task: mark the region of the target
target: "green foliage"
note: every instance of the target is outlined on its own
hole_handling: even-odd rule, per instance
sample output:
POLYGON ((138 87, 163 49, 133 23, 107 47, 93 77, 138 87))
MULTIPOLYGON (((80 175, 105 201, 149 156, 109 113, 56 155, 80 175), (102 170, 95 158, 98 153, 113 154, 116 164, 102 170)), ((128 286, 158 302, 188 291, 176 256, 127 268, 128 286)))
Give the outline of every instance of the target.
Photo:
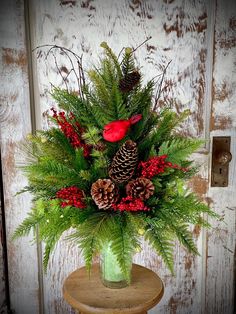
MULTIPOLYGON (((25 236, 34 230, 34 237, 46 243, 43 262, 46 269, 50 255, 64 232, 72 227, 75 231, 68 238, 76 243, 82 251, 87 268, 90 270, 93 259, 107 244, 116 256, 120 266, 129 282, 129 256, 140 248, 140 237, 144 237, 163 259, 173 274, 174 268, 173 255, 174 241, 178 240, 186 249, 194 254, 199 254, 190 229, 191 225, 197 224, 204 227, 210 227, 207 217, 219 218, 213 211, 185 187, 187 179, 196 173, 197 169, 188 158, 203 144, 201 140, 179 136, 177 128, 189 114, 188 109, 179 115, 167 107, 157 112, 153 111, 153 95, 156 87, 153 79, 144 86, 141 79, 130 92, 122 92, 119 87, 121 80, 134 71, 139 71, 136 65, 132 48, 125 48, 121 62, 106 43, 100 44, 104 50, 104 57, 100 61, 100 65, 88 71, 88 83, 83 84, 83 97, 72 92, 58 88, 54 88, 52 95, 60 109, 65 110, 66 118, 73 130, 78 130, 78 123, 82 128, 79 135, 82 147, 73 147, 73 142, 58 125, 57 119, 52 118, 55 126, 45 131, 39 131, 29 137, 24 147, 26 154, 26 163, 22 168, 28 179, 28 184, 21 192, 29 191, 34 195, 32 210, 15 231, 13 238, 25 236), (167 167, 164 172, 151 178, 155 189, 152 197, 144 201, 150 211, 130 211, 104 210, 97 207, 91 196, 91 185, 99 179, 108 179, 110 166, 115 154, 124 142, 130 139, 138 144, 139 162, 156 156, 167 155, 167 161, 188 169, 184 172, 180 167, 176 168, 167 167), (141 114, 143 119, 130 127, 125 137, 119 142, 111 143, 104 140, 102 136, 103 126, 112 121, 129 119, 136 114, 141 114), (62 200, 57 197, 59 190, 74 186, 81 189, 85 208, 62 205, 62 200), (88 148, 89 153, 85 154, 84 147, 88 148)), ((119 200, 126 196, 126 182, 116 186, 119 191, 119 200)), ((133 177, 137 179, 140 175, 138 165, 133 177)))
POLYGON ((101 111, 102 108, 93 99, 89 98, 88 86, 84 86, 84 93, 87 94, 87 99, 85 100, 72 93, 69 93, 68 91, 57 88, 54 88, 53 93, 52 91, 52 96, 58 104, 60 108, 68 112, 72 112, 79 121, 80 121, 81 125, 85 126, 94 125, 100 129, 103 127, 103 123, 101 111))
POLYGON ((100 213, 96 213, 92 215, 84 222, 80 225, 76 232, 72 234, 68 239, 72 239, 77 242, 79 246, 82 250, 86 266, 88 270, 90 270, 93 256, 101 249, 101 239, 103 239, 104 225, 108 219, 107 213, 104 212, 100 213))
POLYGON ((113 252, 117 257, 120 266, 128 282, 130 282, 129 264, 130 262, 129 258, 134 252, 136 247, 138 247, 139 243, 137 238, 137 234, 134 231, 134 230, 133 226, 127 223, 127 219, 125 215, 117 215, 116 217, 115 215, 115 220, 113 225, 114 227, 112 231, 111 237, 109 238, 111 241, 111 248, 113 252))
POLYGON ((87 144, 96 146, 97 145, 98 145, 102 138, 100 132, 97 128, 93 126, 94 127, 87 127, 86 133, 85 131, 82 136, 84 140, 85 140, 87 144))
MULTIPOLYGON (((104 49, 109 61, 113 63, 115 68, 118 75, 118 78, 121 78, 122 74, 121 75, 121 70, 120 65, 118 59, 106 42, 102 42, 101 45, 102 49, 103 47, 104 49)), ((106 58, 105 60, 107 60, 106 58)))
POLYGON ((136 69, 135 64, 135 63, 132 50, 131 48, 125 48, 125 52, 121 63, 121 67, 123 75, 124 76, 128 76, 126 75, 132 72, 136 69))
POLYGON ((171 163, 181 164, 181 162, 185 160, 203 144, 203 141, 189 138, 176 138, 163 142, 159 149, 159 155, 168 155, 168 161, 173 162, 171 163))
POLYGON ((173 273, 174 271, 173 258, 173 240, 170 233, 166 228, 166 224, 164 223, 160 220, 156 219, 147 219, 148 223, 145 234, 145 238, 163 259, 166 264, 171 272, 173 273))

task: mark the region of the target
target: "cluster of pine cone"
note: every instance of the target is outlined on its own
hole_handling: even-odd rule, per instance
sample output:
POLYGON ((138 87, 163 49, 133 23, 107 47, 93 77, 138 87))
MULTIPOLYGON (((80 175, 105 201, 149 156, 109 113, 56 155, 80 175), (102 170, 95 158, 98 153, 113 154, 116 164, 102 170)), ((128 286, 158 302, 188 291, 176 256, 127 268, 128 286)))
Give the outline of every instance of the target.
POLYGON ((92 184, 91 190, 91 194, 94 201, 99 209, 109 209, 118 201, 119 197, 119 190, 116 184, 122 184, 127 182, 125 188, 127 196, 130 196, 134 198, 138 198, 144 201, 154 194, 154 185, 149 179, 141 177, 134 179, 132 179, 137 166, 138 160, 138 153, 137 144, 131 140, 127 140, 121 147, 118 151, 114 157, 112 162, 110 166, 109 173, 110 179, 99 179, 92 184))

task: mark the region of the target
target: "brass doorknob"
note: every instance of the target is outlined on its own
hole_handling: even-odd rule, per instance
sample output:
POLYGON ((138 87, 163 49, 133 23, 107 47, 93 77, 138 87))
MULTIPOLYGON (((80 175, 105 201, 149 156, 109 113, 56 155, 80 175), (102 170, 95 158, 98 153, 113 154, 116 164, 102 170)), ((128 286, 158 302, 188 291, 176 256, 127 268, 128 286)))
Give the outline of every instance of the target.
POLYGON ((230 152, 226 151, 221 151, 223 152, 220 152, 217 154, 215 159, 217 163, 221 165, 225 165, 229 163, 232 159, 232 154, 230 152))

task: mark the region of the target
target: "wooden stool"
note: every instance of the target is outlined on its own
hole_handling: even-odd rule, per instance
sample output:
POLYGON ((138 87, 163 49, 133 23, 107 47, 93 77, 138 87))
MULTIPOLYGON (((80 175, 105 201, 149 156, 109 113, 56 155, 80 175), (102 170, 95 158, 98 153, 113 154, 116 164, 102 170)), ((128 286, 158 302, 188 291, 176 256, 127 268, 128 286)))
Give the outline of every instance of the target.
POLYGON ((130 286, 120 289, 111 289, 104 286, 100 279, 99 264, 92 265, 90 280, 88 274, 84 266, 69 275, 66 279, 63 286, 63 292, 64 298, 75 310, 80 311, 81 314, 93 314, 97 313, 104 314, 113 314, 117 313, 128 314, 147 314, 147 311, 156 305, 162 298, 164 291, 163 283, 159 277, 152 271, 146 268, 136 264, 133 264, 132 273, 132 281, 130 286))

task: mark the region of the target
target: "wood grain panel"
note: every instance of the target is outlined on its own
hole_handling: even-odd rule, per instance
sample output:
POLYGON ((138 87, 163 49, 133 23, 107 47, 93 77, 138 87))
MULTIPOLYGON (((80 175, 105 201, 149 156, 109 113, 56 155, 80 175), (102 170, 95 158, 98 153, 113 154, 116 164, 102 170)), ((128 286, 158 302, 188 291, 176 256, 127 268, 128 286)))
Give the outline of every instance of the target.
MULTIPOLYGON (((2 194, 2 190, 0 185, 0 313, 4 313, 7 312, 7 301, 6 282, 6 277, 5 260, 6 256, 5 247, 5 235, 3 221, 4 223, 3 214, 2 194)), ((2 185, 1 173, 1 169, 0 170, 0 182, 2 185)), ((0 162, 0 167, 1 167, 1 163, 0 162)))
POLYGON ((24 10, 23 1, 7 0, 1 1, 0 20, 0 28, 1 48, 0 53, 1 59, 0 66, 1 88, 1 94, 0 98, 1 104, 0 115, 1 131, 0 135, 3 179, 3 186, 5 205, 5 212, 8 254, 8 265, 11 307, 18 313, 30 314, 37 313, 39 308, 38 301, 38 278, 37 255, 36 246, 29 243, 33 236, 12 242, 11 237, 15 229, 26 215, 30 208, 30 199, 29 195, 24 195, 15 197, 16 192, 23 188, 26 184, 26 180, 16 167, 17 160, 20 160, 18 146, 24 136, 31 131, 29 96, 28 75, 25 36, 24 10))
MULTIPOLYGON (((106 0, 86 1, 59 1, 33 0, 30 5, 32 47, 44 44, 54 44, 61 45, 73 50, 83 57, 85 68, 89 68, 92 63, 96 63, 101 50, 99 44, 105 39, 117 54, 123 46, 129 46, 136 47, 149 36, 153 36, 151 40, 136 52, 137 60, 145 75, 145 81, 161 73, 161 65, 165 65, 172 59, 164 83, 162 96, 159 105, 172 105, 178 112, 188 108, 193 112, 181 131, 185 134, 204 137, 206 132, 206 122, 207 110, 205 105, 206 95, 206 64, 209 57, 207 53, 207 38, 206 34, 209 22, 209 18, 205 1, 184 1, 180 0, 172 1, 137 1, 133 0, 111 1, 106 0), (170 104, 169 98, 173 99, 170 104)), ((171 276, 167 271, 158 256, 144 243, 144 250, 134 258, 136 262, 146 266, 159 273, 165 283, 165 295, 158 307, 160 313, 199 314, 202 310, 202 283, 205 275, 204 264, 204 259, 190 255, 176 244, 175 255, 175 265, 176 277, 171 276)), ((44 278, 45 302, 46 313, 72 313, 63 300, 61 289, 63 280, 73 270, 83 264, 78 251, 69 244, 61 241, 58 245, 54 255, 50 262, 47 276, 44 278)), ((44 114, 53 104, 49 94, 50 83, 63 86, 63 80, 58 73, 58 69, 65 68, 70 71, 70 64, 63 56, 58 55, 58 68, 55 63, 52 55, 45 60, 45 50, 40 49, 33 55, 34 63, 35 89, 38 127, 47 128, 48 124, 44 114)), ((191 184, 196 191, 202 196, 206 195, 208 186, 208 156, 204 154, 198 154, 194 157, 201 166, 201 173, 191 184)), ((206 240, 198 228, 193 227, 193 232, 200 251, 204 257, 205 247, 202 243, 206 240)), ((71 76, 69 85, 71 89, 77 89, 75 77, 71 76)), ((151 313, 157 313, 155 308, 151 313)))
POLYGON ((236 149, 236 133, 235 129, 236 123, 236 109, 235 105, 236 89, 236 5, 235 1, 226 1, 218 0, 216 4, 216 20, 215 25, 214 48, 213 80, 212 84, 213 96, 212 103, 211 128, 211 136, 231 136, 231 151, 233 158, 230 164, 229 175, 229 186, 225 188, 210 188, 209 195, 214 208, 222 217, 224 221, 213 224, 214 230, 208 233, 208 242, 206 278, 206 307, 205 312, 210 314, 217 313, 233 313, 234 309, 234 284, 235 242, 235 225, 236 219, 235 215, 236 167, 235 161, 236 149))

